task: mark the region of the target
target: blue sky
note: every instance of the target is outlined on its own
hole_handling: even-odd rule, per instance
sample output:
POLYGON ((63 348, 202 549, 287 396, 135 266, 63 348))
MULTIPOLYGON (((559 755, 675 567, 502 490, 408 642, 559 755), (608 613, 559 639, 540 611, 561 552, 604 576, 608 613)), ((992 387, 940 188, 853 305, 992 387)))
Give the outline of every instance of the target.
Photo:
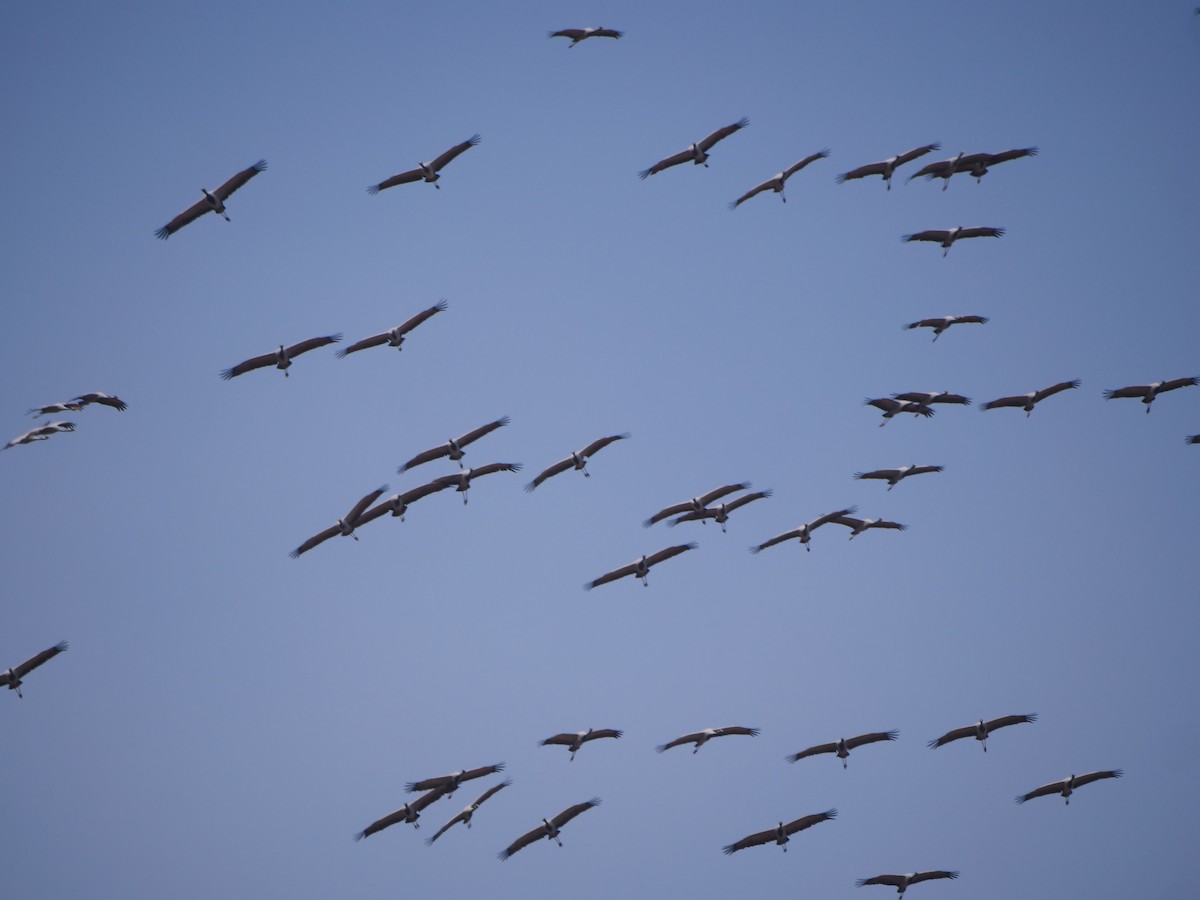
POLYGON ((1195 535, 1200 389, 1178 390, 1153 404, 1103 400, 1104 389, 1198 374, 1196 116, 1200 23, 1188 4, 1014 3, 969 12, 931 3, 719 4, 459 4, 434 11, 373 2, 329 8, 218 3, 9 6, 0 31, 6 201, 0 211, 4 440, 31 428, 25 409, 98 389, 122 396, 127 412, 93 406, 69 416, 78 430, 0 455, 4 615, 0 666, 13 665, 64 638, 72 647, 2 698, 0 893, 12 897, 411 896, 533 896, 567 883, 575 896, 857 896, 856 878, 931 868, 959 869, 961 879, 915 887, 920 896, 1178 897, 1188 892, 1196 803, 1195 535), (383 482, 400 491, 457 468, 446 461, 395 474, 412 454, 506 414, 513 423, 468 448, 467 462, 524 462, 525 472, 478 481, 467 506, 445 493, 292 561, 286 554, 383 482), (513 785, 429 849, 421 841, 493 782, 470 783, 421 818, 354 844, 350 836, 406 801, 405 782, 505 760, 513 785), (835 185, 836 174, 934 140, 946 156, 1038 145, 1040 154, 949 185, 869 181, 835 185), (443 298, 449 305, 404 344, 337 359, 331 348, 223 383, 219 371, 282 344, 341 331, 349 342, 393 326, 443 298), (980 401, 1082 379, 1032 413, 943 406, 931 420, 880 421, 862 400, 908 390, 953 390, 980 401), (716 526, 640 527, 660 507, 741 479, 775 493, 716 526), (910 526, 848 540, 840 527, 751 557, 746 547, 849 504, 910 526), (229 200, 230 224, 207 215, 162 243, 152 233, 210 189, 262 157, 270 167, 229 200), (597 795, 605 802, 564 829, 564 848, 534 845, 503 864, 494 855, 544 817, 597 795), (479 132, 483 141, 444 169, 440 189, 412 183, 369 197, 364 189, 479 132), (628 579, 584 593, 580 585, 645 553, 693 539, 700 547, 652 571, 648 590, 628 579), (715 147, 709 167, 679 166, 640 182, 635 173, 744 115, 752 124, 715 147), (744 835, 835 806, 840 816, 777 847, 719 853, 744 835), (594 437, 632 433, 594 458, 589 479, 565 472, 527 496, 525 481, 594 437), (1037 712, 1039 722, 931 752, 926 741, 980 718, 1037 712), (784 756, 843 735, 898 728, 898 742, 788 765, 784 756), (901 243, 902 233, 958 225, 1005 226, 1004 238, 939 248, 901 243), (794 161, 828 146, 832 153, 789 181, 787 204, 763 194, 730 213, 725 205, 794 161), (1126 777, 1018 807, 1013 796, 1073 773, 1121 767, 1126 777), (656 756, 653 747, 686 732, 737 723, 763 732, 656 756), (623 739, 585 747, 574 762, 539 739, 589 727, 623 728, 623 739), (915 463, 946 467, 888 491, 853 472, 915 463), (949 312, 992 318, 931 339, 902 325, 949 312), (546 31, 595 23, 626 30, 622 41, 548 41, 546 31))

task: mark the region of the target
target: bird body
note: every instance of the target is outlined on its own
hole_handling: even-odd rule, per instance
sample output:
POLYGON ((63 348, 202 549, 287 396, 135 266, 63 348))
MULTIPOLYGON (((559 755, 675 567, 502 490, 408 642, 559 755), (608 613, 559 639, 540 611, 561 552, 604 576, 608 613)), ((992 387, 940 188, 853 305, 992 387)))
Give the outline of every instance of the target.
POLYGON ((619 739, 622 735, 623 731, 612 729, 589 729, 574 733, 560 733, 547 738, 539 742, 540 746, 560 745, 568 747, 570 754, 570 760, 573 761, 576 753, 585 743, 595 739, 610 738, 619 739))
POLYGON ((586 477, 591 477, 585 468, 588 459, 601 449, 616 441, 626 439, 631 436, 627 433, 599 438, 592 442, 581 450, 573 451, 570 456, 551 465, 525 486, 526 492, 531 492, 549 478, 573 468, 582 473, 586 477))
POLYGON ((1016 798, 1017 804, 1022 804, 1034 798, 1056 794, 1063 796, 1066 805, 1069 805, 1070 796, 1078 788, 1098 780, 1121 777, 1123 773, 1121 769, 1090 772, 1083 775, 1072 775, 1065 779, 1044 785, 1016 798))
POLYGON ((708 152, 716 143, 748 125, 750 120, 744 117, 737 122, 719 129, 710 134, 702 140, 692 144, 686 149, 678 153, 663 159, 639 173, 639 178, 643 179, 676 165, 690 161, 697 165, 703 164, 707 168, 708 152))
POLYGON ((505 860, 521 849, 542 838, 553 840, 562 848, 560 830, 572 819, 591 808, 600 805, 601 801, 599 797, 594 797, 589 801, 571 806, 550 819, 543 819, 540 825, 518 838, 504 850, 498 854, 498 859, 505 860))
POLYGON ((775 828, 749 835, 734 843, 724 847, 723 851, 727 856, 745 848, 772 843, 782 847, 785 853, 791 836, 816 824, 836 818, 837 810, 831 809, 823 812, 802 817, 786 824, 780 821, 775 828))
POLYGON ((901 239, 905 242, 930 242, 939 243, 944 251, 943 256, 947 256, 949 248, 958 240, 979 237, 1002 237, 1005 233, 1005 229, 1001 227, 969 227, 957 226, 951 229, 943 230, 934 229, 911 234, 903 235, 901 239))
POLYGON ((991 733, 1000 728, 1023 723, 1034 723, 1037 719, 1037 714, 1009 715, 986 721, 981 719, 977 723, 952 730, 937 739, 931 741, 927 744, 932 750, 956 740, 971 737, 980 742, 984 751, 987 750, 987 739, 991 733))
POLYGON ((882 177, 889 192, 891 179, 897 168, 930 152, 940 150, 939 142, 921 146, 889 158, 880 162, 865 165, 840 175, 836 179, 837 183, 878 175, 882 177))
POLYGON ((794 174, 818 159, 827 158, 830 150, 823 150, 801 160, 784 170, 778 173, 770 179, 754 187, 737 199, 729 204, 730 209, 736 209, 740 204, 762 192, 770 190, 779 194, 782 201, 786 203, 786 197, 784 193, 784 186, 787 180, 794 174))
POLYGON ((226 221, 230 221, 224 201, 253 177, 267 168, 266 160, 259 160, 257 163, 239 172, 213 191, 202 188, 203 199, 198 201, 161 228, 155 233, 158 238, 165 240, 177 231, 208 212, 215 212, 222 216, 226 221))
POLYGON ((856 736, 849 739, 841 738, 836 742, 815 745, 785 758, 790 762, 795 762, 812 756, 829 753, 833 753, 843 761, 843 767, 847 768, 847 759, 851 750, 869 743, 885 741, 896 741, 899 733, 896 729, 884 732, 870 733, 856 736))
POLYGON ((39 653, 20 664, 0 672, 0 687, 6 686, 10 690, 15 690, 19 699, 24 699, 20 688, 23 683, 23 678, 30 672, 69 648, 67 641, 62 641, 57 644, 39 653))
POLYGON ((648 587, 648 573, 653 566, 665 560, 697 547, 695 541, 691 543, 669 547, 652 554, 642 556, 632 563, 611 571, 584 585, 584 590, 590 590, 596 587, 619 579, 629 575, 633 575, 642 581, 643 585, 648 587))
POLYGON ((1106 399, 1131 398, 1140 398, 1146 408, 1144 412, 1149 413, 1151 405, 1157 396, 1163 393, 1187 386, 1197 386, 1200 382, 1196 377, 1185 377, 1167 381, 1162 381, 1144 385, 1131 386, 1105 392, 1106 399))
POLYGON ((661 753, 668 749, 688 743, 694 744, 693 754, 697 753, 700 748, 711 739, 719 737, 735 735, 756 736, 760 733, 760 729, 756 727, 732 726, 717 728, 707 728, 702 731, 681 736, 669 742, 656 747, 656 752, 661 753))
POLYGON ((479 144, 482 138, 477 133, 470 138, 450 148, 430 162, 420 162, 416 168, 400 173, 367 188, 368 193, 373 195, 394 186, 423 180, 427 183, 433 183, 435 188, 441 189, 438 183, 440 170, 459 155, 468 149, 479 144))
POLYGON ((1032 391, 1026 394, 1000 398, 981 405, 980 409, 984 411, 997 408, 1010 407, 1023 408, 1028 417, 1039 402, 1064 390, 1079 388, 1081 381, 1076 379, 1071 381, 1063 382, 1038 391, 1032 391))

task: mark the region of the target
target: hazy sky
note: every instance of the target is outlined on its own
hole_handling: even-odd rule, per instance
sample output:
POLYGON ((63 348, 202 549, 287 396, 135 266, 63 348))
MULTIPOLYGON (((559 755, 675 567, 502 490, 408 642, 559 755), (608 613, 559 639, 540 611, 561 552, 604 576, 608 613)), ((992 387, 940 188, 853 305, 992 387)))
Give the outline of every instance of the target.
POLYGON ((1174 898, 1194 893, 1199 605, 1195 560, 1200 484, 1200 388, 1171 392, 1152 406, 1102 398, 1105 389, 1200 374, 1196 152, 1200 22, 1186 3, 777 3, 284 4, 218 3, 7 4, 0 16, 2 322, 1 440, 35 426, 24 410, 98 389, 130 404, 68 414, 78 430, 0 454, 3 668, 65 639, 72 648, 0 696, 0 896, 17 898, 435 897, 887 896, 855 879, 932 868, 960 870, 960 880, 919 885, 907 896, 1174 898), (523 462, 525 471, 478 480, 466 506, 446 492, 292 560, 287 553, 382 483, 399 492, 458 469, 447 459, 395 473, 415 453, 507 414, 512 423, 469 447, 465 463, 523 462), (352 835, 406 802, 405 782, 503 761, 514 784, 428 849, 421 841, 500 777, 468 783, 421 818, 353 843, 352 835), (345 344, 387 329, 443 299, 449 304, 405 342, 337 359, 333 346, 224 383, 220 370, 311 336, 345 332, 345 344), (775 495, 737 511, 727 525, 640 526, 658 508, 742 479, 775 495), (837 525, 755 556, 747 547, 846 505, 910 526, 854 538, 837 525), (925 161, 1033 145, 1040 155, 942 185, 904 180, 925 161), (230 223, 208 214, 163 242, 153 231, 260 157, 270 166, 229 200, 230 223), (879 425, 864 399, 909 390, 956 390, 978 402, 879 425), (647 589, 628 578, 585 593, 580 585, 645 553, 694 539, 700 547, 654 569, 647 589), (713 149, 709 168, 681 165, 639 182, 637 172, 745 115, 751 124, 713 149), (483 141, 444 168, 440 184, 364 190, 479 132, 483 141), (597 795, 604 804, 505 863, 494 855, 545 817, 597 795), (943 149, 899 171, 889 193, 878 178, 836 185, 836 174, 936 140, 943 149), (777 846, 720 854, 741 836, 836 806, 838 817, 777 846), (1039 722, 931 751, 925 743, 956 726, 1011 713, 1039 713, 1039 722), (542 469, 603 434, 632 434, 529 495, 520 488, 542 469), (1126 776, 1018 807, 1014 796, 1071 774, 1116 767, 1126 776), (783 758, 810 745, 889 728, 900 740, 790 764, 783 758), (901 234, 956 225, 1006 227, 1003 239, 909 245, 901 234), (1083 383, 1025 414, 977 404, 1078 377, 1083 383), (657 755, 653 747, 690 731, 736 723, 763 731, 657 755), (726 204, 788 165, 825 147, 831 156, 733 211, 726 204), (888 490, 854 472, 917 463, 946 467, 888 490), (569 754, 539 739, 594 726, 626 735, 569 754), (902 325, 946 313, 991 317, 931 339, 902 325), (626 30, 623 40, 547 40, 551 29, 600 24, 626 30))

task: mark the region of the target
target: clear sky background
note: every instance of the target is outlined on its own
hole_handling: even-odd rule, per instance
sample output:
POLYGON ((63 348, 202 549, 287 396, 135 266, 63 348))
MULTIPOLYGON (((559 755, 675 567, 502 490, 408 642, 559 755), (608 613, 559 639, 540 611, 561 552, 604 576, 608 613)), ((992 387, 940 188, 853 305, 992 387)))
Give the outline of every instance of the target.
POLYGON ((0 895, 17 898, 416 897, 883 896, 854 879, 931 868, 960 869, 961 880, 914 887, 918 896, 1172 898, 1195 892, 1197 545, 1200 389, 1178 390, 1153 404, 1103 400, 1104 389, 1200 374, 1196 157, 1200 22, 1185 3, 1019 2, 973 7, 855 0, 835 3, 360 4, 225 3, 7 4, 0 15, 2 439, 33 427, 25 409, 100 389, 130 404, 69 414, 78 431, 0 455, 0 666, 13 665, 65 638, 72 648, 0 698, 0 895), (505 414, 513 423, 467 449, 467 462, 523 462, 526 471, 477 481, 468 506, 444 493, 292 561, 287 553, 381 483, 402 491, 457 468, 446 460, 396 475, 411 455, 505 414), (513 785, 429 849, 421 840, 497 779, 471 782, 422 817, 354 844, 350 836, 403 804, 405 782, 505 760, 513 785), (1041 154, 950 185, 867 181, 836 185, 836 174, 936 140, 945 156, 1037 145, 1041 154), (393 326, 443 298, 450 304, 405 343, 337 360, 333 347, 224 383, 218 371, 301 338, 344 331, 347 343, 393 326), (880 427, 863 399, 908 390, 953 390, 983 401, 1081 378, 1033 412, 954 407, 880 427), (659 508, 740 479, 775 493, 717 526, 640 527, 659 508), (848 504, 909 525, 907 532, 816 531, 809 554, 794 543, 751 556, 746 547, 848 504), (153 231, 259 157, 271 166, 230 199, 231 224, 209 214, 162 243, 153 231), (605 802, 565 828, 563 850, 541 843, 500 864, 494 854, 543 818, 598 794, 605 802), (701 546, 653 571, 648 590, 629 578, 586 594, 580 585, 643 554, 691 539, 701 546), (792 841, 724 857, 720 847, 778 822, 834 807, 841 814, 792 841), (744 115, 752 124, 715 147, 709 168, 682 165, 640 182, 635 173, 744 115), (363 190, 479 132, 483 143, 448 165, 440 183, 363 190), (980 718, 1038 712, 1039 722, 930 752, 926 741, 980 718), (541 469, 602 434, 633 435, 528 495, 520 488, 541 469), (784 756, 840 736, 897 728, 898 742, 788 765, 784 756), (786 205, 767 193, 730 212, 725 205, 790 163, 828 146, 832 154, 791 179, 786 205), (1069 774, 1121 767, 1126 777, 1017 807, 1013 796, 1069 774), (1005 226, 1006 237, 939 247, 901 243, 902 233, 958 225, 1005 226), (763 733, 655 755, 653 746, 690 731, 738 723, 763 733), (574 762, 539 739, 589 727, 623 728, 625 738, 586 746, 574 762), (853 472, 915 463, 946 467, 888 491, 853 472), (904 323, 947 313, 991 316, 931 340, 904 323), (627 30, 622 41, 548 41, 547 30, 598 24, 627 30))

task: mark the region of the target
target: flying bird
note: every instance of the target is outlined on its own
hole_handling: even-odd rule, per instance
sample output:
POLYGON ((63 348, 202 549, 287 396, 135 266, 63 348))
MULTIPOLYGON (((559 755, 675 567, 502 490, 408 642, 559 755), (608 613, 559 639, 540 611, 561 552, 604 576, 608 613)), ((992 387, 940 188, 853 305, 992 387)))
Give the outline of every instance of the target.
POLYGON ((995 154, 981 153, 973 154, 962 157, 957 164, 956 171, 968 173, 976 178, 978 184, 991 167, 1007 161, 1034 156, 1039 152, 1037 146, 1028 148, 1015 149, 995 154))
POLYGON ((928 418, 934 415, 934 410, 927 405, 918 402, 902 401, 890 398, 865 399, 865 404, 872 406, 883 411, 883 420, 879 427, 885 426, 890 419, 901 413, 910 413, 928 418))
POLYGON ((571 806, 550 819, 543 819, 540 825, 520 837, 498 854, 498 859, 505 860, 521 849, 543 838, 552 839, 561 847, 560 829, 574 818, 592 807, 600 805, 601 801, 599 797, 594 797, 589 801, 571 806))
POLYGON ((737 122, 719 129, 715 131, 700 141, 692 144, 686 149, 659 161, 651 167, 640 172, 638 177, 643 179, 673 166, 691 161, 695 164, 702 164, 708 168, 708 152, 716 143, 748 125, 749 119, 744 117, 737 122))
POLYGON ((735 735, 756 736, 760 734, 760 729, 756 727, 728 726, 719 728, 707 728, 702 731, 681 736, 669 742, 656 747, 656 752, 661 753, 671 748, 689 743, 694 743, 693 754, 697 753, 700 748, 711 739, 719 737, 735 735))
POLYGON ((693 510, 680 516, 667 524, 671 528, 683 522, 690 521, 699 521, 703 524, 707 519, 712 518, 721 525, 722 532, 726 533, 726 524, 729 514, 742 506, 759 499, 769 498, 773 495, 773 491, 768 489, 740 496, 728 503, 722 503, 712 508, 708 508, 698 511, 693 510))
POLYGON ((864 879, 857 879, 856 886, 873 885, 885 885, 898 887, 898 895, 902 896, 909 886, 923 881, 939 879, 957 879, 959 874, 957 871, 936 870, 923 872, 909 873, 901 875, 893 874, 886 874, 864 879))
POLYGON ((29 409, 27 413, 35 417, 57 413, 82 411, 83 404, 76 402, 67 402, 65 403, 57 403, 29 409))
POLYGON ((839 184, 851 180, 877 175, 881 175, 889 191, 891 178, 898 167, 927 154, 941 149, 939 142, 912 149, 904 153, 889 158, 883 161, 865 165, 837 176, 836 180, 839 184))
POLYGON ((24 698, 20 688, 26 675, 49 660, 68 649, 68 644, 65 640, 41 652, 20 664, 0 672, 0 686, 7 686, 9 690, 15 690, 19 698, 24 698))
POLYGON ((901 239, 905 242, 930 242, 939 243, 944 250, 943 257, 947 255, 949 249, 955 241, 968 238, 985 237, 1002 237, 1005 233, 1005 228, 987 227, 968 227, 957 226, 947 230, 932 229, 912 234, 903 235, 901 239))
POLYGON ((418 819, 425 808, 445 794, 444 790, 434 789, 413 801, 406 803, 398 810, 376 821, 363 830, 354 835, 354 840, 359 841, 393 825, 399 823, 413 824, 415 829, 419 829, 418 819))
POLYGON ((1028 793, 1017 796, 1016 803, 1022 804, 1034 798, 1057 794, 1062 796, 1068 806, 1071 794, 1078 788, 1098 780, 1122 777, 1123 771, 1119 769, 1093 772, 1082 775, 1072 775, 1065 779, 1041 786, 1028 793))
POLYGON ((887 741, 894 741, 898 738, 899 730, 892 730, 884 732, 870 733, 856 736, 849 739, 841 738, 836 742, 816 745, 786 757, 787 761, 793 763, 801 759, 828 753, 835 753, 843 762, 843 767, 847 769, 847 759, 850 751, 860 746, 876 742, 887 741))
POLYGON ((578 43, 592 37, 604 37, 618 39, 622 37, 624 33, 618 30, 597 26, 582 28, 569 28, 549 33, 549 37, 565 37, 570 39, 569 49, 574 47, 578 43))
POLYGON ((907 324, 904 329, 910 330, 922 327, 933 328, 933 342, 937 339, 942 333, 955 324, 985 324, 989 321, 988 317, 973 315, 947 315, 947 316, 928 318, 907 324))
POLYGON ((826 149, 802 159, 786 169, 778 173, 770 179, 754 187, 728 206, 731 210, 736 209, 740 204, 764 191, 771 190, 779 194, 782 201, 786 203, 786 197, 784 193, 784 186, 788 178, 808 165, 818 159, 828 158, 830 151, 826 149))
POLYGON ((648 587, 648 573, 653 566, 665 560, 689 550, 695 549, 699 544, 691 543, 668 547, 653 554, 640 556, 635 562, 609 572, 584 585, 584 590, 590 590, 596 587, 619 579, 629 575, 633 575, 642 580, 643 585, 648 587))
POLYGON ((113 408, 119 411, 123 411, 127 409, 127 404, 118 397, 102 392, 90 392, 78 396, 72 399, 72 403, 77 403, 84 406, 95 403, 113 408))
POLYGON ((342 332, 332 335, 312 338, 287 347, 281 344, 276 351, 246 360, 231 368, 222 371, 220 375, 223 380, 228 380, 253 370, 273 365, 284 372, 286 378, 289 374, 286 370, 291 366, 293 358, 314 349, 333 343, 339 342, 342 338, 342 332))
POLYGON ((1064 390, 1079 388, 1081 381, 1076 379, 1074 380, 1060 383, 1039 391, 1032 391, 1027 394, 1000 398, 989 402, 979 407, 982 411, 1005 407, 1015 407, 1024 409, 1028 417, 1039 402, 1064 390))
POLYGON ((464 447, 495 430, 508 424, 511 420, 507 415, 499 419, 475 429, 455 439, 450 439, 444 444, 419 453, 399 468, 397 473, 402 473, 411 468, 444 456, 459 463, 460 468, 463 468, 462 459, 464 455, 464 447))
POLYGON ((354 505, 344 518, 338 519, 335 524, 305 541, 288 555, 294 559, 327 540, 337 535, 350 536, 357 542, 358 538, 354 533, 364 512, 388 489, 385 485, 364 496, 354 505))
POLYGON ((923 176, 928 180, 938 177, 944 179, 943 192, 948 186, 949 180, 957 170, 957 165, 964 155, 961 151, 957 156, 941 161, 930 163, 926 165, 906 179, 906 184, 919 177, 923 176))
POLYGON ((210 192, 202 187, 203 199, 197 202, 155 232, 157 237, 165 240, 177 231, 203 215, 211 211, 220 214, 226 221, 230 221, 226 211, 225 202, 231 195, 256 175, 267 168, 266 160, 259 160, 257 163, 237 173, 215 190, 210 192))
POLYGON ((369 194, 374 195, 383 190, 402 184, 423 180, 429 183, 433 183, 435 188, 441 189, 437 183, 440 170, 458 156, 470 148, 479 144, 481 139, 478 133, 465 141, 452 147, 428 163, 419 163, 417 168, 400 173, 367 188, 369 194))
POLYGON ((1144 412, 1149 413, 1153 402, 1157 396, 1163 393, 1180 388, 1200 384, 1200 380, 1195 377, 1186 377, 1167 381, 1161 381, 1146 385, 1132 386, 1119 389, 1106 391, 1104 395, 1106 399, 1129 398, 1140 398, 1146 408, 1144 412))
POLYGON ((343 358, 352 353, 365 349, 386 344, 399 350, 403 350, 404 336, 437 313, 447 308, 447 303, 443 300, 431 307, 415 315, 400 325, 387 331, 365 338, 337 352, 337 358, 343 358))
POLYGON ((918 391, 893 394, 893 399, 927 405, 938 403, 970 405, 971 400, 965 396, 948 392, 919 392, 918 391))
POLYGON ((836 524, 843 525, 851 529, 850 540, 867 530, 877 528, 899 530, 907 530, 907 525, 880 519, 861 519, 849 516, 841 516, 831 520, 836 524))
POLYGON ((40 426, 25 433, 9 441, 1 450, 5 450, 20 444, 28 444, 36 441, 47 440, 52 434, 63 432, 74 432, 76 425, 71 422, 61 421, 40 426))
POLYGON ((855 473, 854 478, 860 480, 886 480, 888 484, 888 491, 906 477, 922 474, 942 472, 943 466, 924 466, 910 465, 897 468, 875 470, 868 472, 855 473))
POLYGON ((503 771, 506 763, 501 763, 469 770, 461 770, 442 776, 438 776, 406 784, 405 790, 409 792, 441 790, 445 796, 452 795, 463 782, 503 771))
POLYGON ((687 501, 669 506, 661 510, 643 522, 643 527, 649 527, 664 519, 687 512, 701 512, 711 503, 720 498, 736 491, 749 489, 751 483, 739 483, 722 486, 705 494, 694 497, 687 501))
POLYGON ((455 486, 456 491, 463 493, 463 505, 468 504, 468 494, 471 482, 474 478, 501 472, 519 472, 523 467, 521 463, 491 463, 480 467, 465 469, 458 473, 434 479, 433 484, 445 487, 455 486))
POLYGON ((756 554, 769 547, 797 538, 807 551, 812 551, 809 545, 812 531, 821 526, 837 520, 842 517, 850 515, 857 511, 856 505, 847 508, 829 513, 819 517, 790 531, 777 535, 758 545, 750 548, 750 552, 756 554))
POLYGON ((540 741, 538 746, 562 745, 567 747, 570 751, 570 760, 573 761, 575 755, 584 743, 597 739, 608 738, 618 739, 623 735, 622 731, 614 729, 589 729, 575 733, 560 733, 540 741))
POLYGON ((791 836, 816 824, 834 819, 837 815, 837 809, 831 809, 823 812, 802 817, 785 825, 782 821, 774 828, 753 834, 723 848, 725 854, 730 855, 740 850, 773 842, 782 847, 785 853, 791 836))
POLYGON ((506 780, 501 783, 493 786, 486 791, 478 798, 449 820, 432 836, 425 841, 426 845, 430 846, 443 834, 456 823, 462 822, 470 829, 474 812, 489 798, 512 783, 511 780, 506 780))
POLYGON ((598 438, 581 450, 572 452, 570 456, 551 465, 525 486, 526 492, 531 492, 549 478, 573 468, 581 472, 586 477, 590 477, 590 473, 585 469, 587 460, 601 449, 616 441, 626 439, 631 436, 627 433, 598 438))
POLYGON ((1009 715, 986 721, 980 720, 974 724, 954 729, 934 740, 930 741, 928 745, 932 750, 956 740, 971 737, 980 742, 985 753, 987 749, 986 742, 990 734, 1000 728, 1017 724, 1032 723, 1037 720, 1037 713, 1026 715, 1009 715))
POLYGON ((437 492, 452 487, 450 483, 431 482, 392 496, 363 513, 356 522, 355 528, 359 528, 371 521, 388 514, 403 521, 410 505, 416 501, 437 492))

